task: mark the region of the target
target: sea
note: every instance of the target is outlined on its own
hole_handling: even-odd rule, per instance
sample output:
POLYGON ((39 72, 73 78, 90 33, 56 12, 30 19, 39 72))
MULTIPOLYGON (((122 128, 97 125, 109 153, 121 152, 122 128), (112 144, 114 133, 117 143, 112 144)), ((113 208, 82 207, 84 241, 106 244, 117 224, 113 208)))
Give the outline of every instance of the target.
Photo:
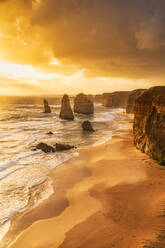
POLYGON ((60 107, 60 99, 59 99, 51 103, 52 114, 45 114, 43 111, 43 107, 42 103, 31 103, 29 102, 25 104, 21 103, 3 104, 0 107, 0 241, 10 228, 11 219, 18 213, 28 209, 33 208, 49 197, 53 192, 52 182, 49 176, 50 173, 53 169, 74 157, 78 157, 79 155, 77 149, 69 151, 46 154, 39 150, 34 149, 38 143, 43 142, 53 146, 56 143, 61 143, 73 145, 78 148, 82 147, 95 146, 99 145, 111 139, 115 130, 122 128, 118 121, 123 118, 120 114, 125 110, 121 109, 112 109, 103 107, 101 104, 95 104, 95 113, 91 116, 79 115, 77 114, 74 121, 64 121, 59 118, 60 107), (84 120, 89 120, 92 124, 95 130, 93 133, 85 133, 82 131, 81 124, 84 120), (42 190, 39 190, 36 194, 33 194, 33 189, 38 186, 42 185, 42 190), (51 131, 53 135, 47 134, 51 131))

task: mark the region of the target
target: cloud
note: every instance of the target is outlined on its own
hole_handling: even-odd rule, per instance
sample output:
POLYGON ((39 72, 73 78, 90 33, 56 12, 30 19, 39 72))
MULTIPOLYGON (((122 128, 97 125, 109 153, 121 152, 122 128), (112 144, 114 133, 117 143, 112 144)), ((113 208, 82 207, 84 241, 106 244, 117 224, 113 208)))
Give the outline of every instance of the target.
POLYGON ((143 78, 150 80, 164 80, 165 74, 164 68, 165 64, 165 1, 163 0, 98 0, 8 0, 4 0, 0 2, 3 7, 0 12, 2 15, 0 18, 4 31, 5 35, 9 35, 13 38, 3 41, 0 37, 0 48, 3 47, 3 58, 19 63, 30 64, 40 67, 45 70, 66 73, 73 73, 77 70, 84 69, 86 77, 119 77, 136 79, 143 78), (59 61, 61 66, 50 66, 51 57, 55 57, 59 61), (5 15, 5 10, 10 12, 8 16, 5 15), (15 9, 10 10, 12 5, 15 9))

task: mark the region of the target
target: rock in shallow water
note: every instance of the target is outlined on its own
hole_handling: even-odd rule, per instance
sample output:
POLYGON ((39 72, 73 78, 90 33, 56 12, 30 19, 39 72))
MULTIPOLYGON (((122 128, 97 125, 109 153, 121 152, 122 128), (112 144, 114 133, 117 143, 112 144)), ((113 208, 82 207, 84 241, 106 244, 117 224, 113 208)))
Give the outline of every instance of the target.
POLYGON ((53 148, 53 147, 48 145, 44 143, 40 143, 35 147, 40 150, 41 150, 46 153, 55 152, 55 148, 53 148))
POLYGON ((49 133, 45 133, 48 135, 52 135, 55 134, 51 131, 47 132, 49 133))
POLYGON ((39 143, 34 150, 38 149, 41 150, 46 153, 54 152, 59 151, 72 150, 70 149, 76 148, 76 147, 69 145, 65 144, 61 144, 57 143, 55 144, 55 148, 51 146, 46 144, 47 143, 39 143))
POLYGON ((82 124, 83 131, 90 132, 94 132, 95 131, 92 126, 92 124, 88 121, 84 121, 82 124))
POLYGON ((55 148, 56 146, 56 151, 59 151, 70 150, 76 147, 73 146, 64 144, 62 144, 56 143, 55 148))

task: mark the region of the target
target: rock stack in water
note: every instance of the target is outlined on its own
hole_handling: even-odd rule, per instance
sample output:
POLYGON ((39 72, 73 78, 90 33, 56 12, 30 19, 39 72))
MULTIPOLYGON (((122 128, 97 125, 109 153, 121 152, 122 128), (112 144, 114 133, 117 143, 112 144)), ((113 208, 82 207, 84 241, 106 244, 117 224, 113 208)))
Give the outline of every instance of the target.
POLYGON ((137 99, 145 90, 146 89, 139 89, 132 91, 132 92, 129 97, 128 100, 127 106, 126 109, 126 113, 131 114, 135 113, 134 112, 134 109, 135 103, 137 99))
POLYGON ((75 99, 74 102, 74 112, 76 113, 89 115, 94 113, 94 105, 93 103, 85 94, 81 93, 82 94, 78 94, 75 99))
POLYGON ((65 94, 62 99, 61 105, 60 118, 66 120, 74 120, 74 117, 73 112, 71 108, 69 96, 65 94))
POLYGON ((147 90, 136 100, 134 110, 135 117, 134 118, 134 124, 133 129, 135 146, 143 152, 147 153, 153 158, 159 161, 163 164, 164 163, 160 161, 165 161, 165 86, 154 87, 147 90))
POLYGON ((94 132, 95 131, 92 126, 92 124, 88 121, 84 121, 82 124, 83 131, 90 132, 94 132))
POLYGON ((44 113, 51 113, 51 109, 49 105, 47 100, 45 98, 43 102, 44 102, 44 113))

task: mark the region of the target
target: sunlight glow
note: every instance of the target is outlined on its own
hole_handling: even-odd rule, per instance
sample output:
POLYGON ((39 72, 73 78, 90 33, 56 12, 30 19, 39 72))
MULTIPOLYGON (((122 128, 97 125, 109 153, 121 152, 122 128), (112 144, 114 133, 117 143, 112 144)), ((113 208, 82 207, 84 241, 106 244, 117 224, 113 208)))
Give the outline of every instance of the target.
POLYGON ((52 74, 42 73, 38 71, 33 67, 28 65, 20 65, 7 62, 1 61, 0 62, 0 72, 1 76, 5 76, 9 78, 12 78, 17 79, 21 78, 38 79, 50 79, 54 77, 56 75, 52 74))
MULTIPOLYGON (((110 90, 108 91, 114 91, 118 89, 119 84, 122 90, 132 88, 132 80, 117 78, 92 77, 88 78, 85 77, 85 70, 79 70, 71 75, 66 75, 58 73, 50 73, 42 72, 38 70, 34 67, 29 65, 24 65, 16 64, 4 61, 0 61, 0 95, 16 95, 34 93, 39 94, 43 93, 52 94, 53 91, 57 94, 61 94, 65 93, 72 94, 76 94, 81 92, 90 93, 97 93, 106 92, 108 87, 110 90)), ((148 88, 148 83, 144 80, 138 80, 138 84, 140 88, 144 87, 148 88)), ((54 66, 59 62, 53 61, 54 66)))
POLYGON ((59 61, 54 58, 52 58, 50 62, 50 65, 60 66, 61 65, 59 61))

